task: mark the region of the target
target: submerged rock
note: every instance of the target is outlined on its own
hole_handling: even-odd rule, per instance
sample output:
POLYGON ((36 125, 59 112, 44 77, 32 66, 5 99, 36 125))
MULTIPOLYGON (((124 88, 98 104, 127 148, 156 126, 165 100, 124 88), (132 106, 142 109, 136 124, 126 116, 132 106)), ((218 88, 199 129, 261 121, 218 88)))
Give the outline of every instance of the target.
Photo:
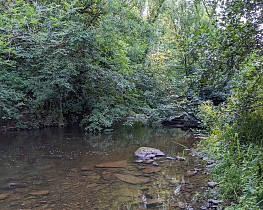
POLYGON ((29 195, 34 196, 44 196, 49 194, 49 191, 45 190, 41 190, 43 191, 36 191, 29 193, 29 195))
POLYGON ((6 190, 10 190, 20 188, 24 188, 28 187, 28 185, 24 183, 16 182, 11 182, 6 185, 2 186, 1 187, 0 189, 6 190))
POLYGON ((146 167, 148 168, 143 169, 143 173, 147 174, 156 173, 162 170, 158 167, 154 167, 152 166, 150 167, 146 167))
POLYGON ((123 168, 127 166, 128 165, 127 161, 116 161, 112 162, 108 162, 99 164, 94 167, 101 168, 123 168))
POLYGON ((7 198, 8 196, 9 198, 9 194, 0 194, 0 200, 3 200, 7 198))
POLYGON ((163 203, 164 202, 159 199, 147 199, 146 204, 146 208, 155 208, 161 206, 163 203))
POLYGON ((146 177, 140 177, 127 174, 115 174, 116 177, 120 180, 124 182, 126 182, 132 184, 145 184, 150 182, 151 180, 150 178, 146 177))

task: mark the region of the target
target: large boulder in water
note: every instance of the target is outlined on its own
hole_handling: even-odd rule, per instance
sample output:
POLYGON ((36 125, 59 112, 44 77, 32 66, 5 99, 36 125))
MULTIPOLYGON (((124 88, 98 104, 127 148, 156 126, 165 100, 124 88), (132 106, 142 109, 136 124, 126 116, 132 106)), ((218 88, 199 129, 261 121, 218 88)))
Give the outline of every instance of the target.
POLYGON ((164 156, 165 154, 161 151, 158 149, 153 148, 149 147, 141 147, 135 151, 135 156, 138 158, 142 160, 152 159, 159 156, 160 158, 160 156, 164 156))
POLYGON ((194 128, 198 128, 201 123, 194 115, 189 114, 185 112, 180 112, 173 116, 168 117, 162 120, 162 124, 166 126, 170 126, 185 129, 194 128))

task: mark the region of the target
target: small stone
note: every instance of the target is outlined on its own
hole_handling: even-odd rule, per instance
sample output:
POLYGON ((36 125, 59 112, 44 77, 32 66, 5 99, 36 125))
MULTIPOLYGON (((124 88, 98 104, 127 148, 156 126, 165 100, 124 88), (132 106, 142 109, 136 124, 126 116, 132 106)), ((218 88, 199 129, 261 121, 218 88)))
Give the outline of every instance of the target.
POLYGON ((223 202, 220 200, 213 199, 209 199, 208 202, 212 204, 218 205, 219 204, 223 202))
POLYGON ((178 156, 176 156, 176 159, 179 161, 185 161, 186 159, 182 157, 178 156))
POLYGON ((212 160, 210 160, 206 162, 206 165, 211 165, 215 162, 212 160))
POLYGON ((152 161, 152 165, 155 166, 159 166, 159 164, 158 163, 154 161, 153 163, 152 161))
POLYGON ((168 160, 175 160, 175 158, 168 156, 165 158, 168 160))
POLYGON ((218 185, 218 183, 213 181, 209 181, 211 182, 208 182, 208 186, 212 188, 218 185))

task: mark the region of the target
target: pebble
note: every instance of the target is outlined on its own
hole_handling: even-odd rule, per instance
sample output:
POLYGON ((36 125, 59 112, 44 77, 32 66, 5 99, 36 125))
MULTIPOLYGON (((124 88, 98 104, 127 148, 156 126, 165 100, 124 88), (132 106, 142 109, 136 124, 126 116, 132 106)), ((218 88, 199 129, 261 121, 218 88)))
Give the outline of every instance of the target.
POLYGON ((165 158, 168 160, 175 160, 175 158, 168 156, 165 158))
POLYGON ((211 182, 208 182, 208 186, 212 188, 218 185, 218 183, 213 181, 209 181, 211 182))
POLYGON ((220 204, 222 201, 220 200, 213 199, 209 199, 208 202, 216 205, 220 204))
POLYGON ((178 156, 176 156, 176 159, 179 161, 185 161, 186 159, 182 157, 178 156))
POLYGON ((158 163, 154 161, 152 164, 154 166, 159 166, 159 164, 158 163))

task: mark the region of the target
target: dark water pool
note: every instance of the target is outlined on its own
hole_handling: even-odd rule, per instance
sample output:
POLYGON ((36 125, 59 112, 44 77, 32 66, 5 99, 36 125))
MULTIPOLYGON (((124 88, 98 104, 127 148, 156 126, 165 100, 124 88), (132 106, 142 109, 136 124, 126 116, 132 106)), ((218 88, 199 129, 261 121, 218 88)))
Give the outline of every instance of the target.
POLYGON ((199 161, 190 155, 190 149, 195 145, 196 141, 190 133, 184 132, 179 129, 163 128, 153 129, 140 126, 118 126, 112 132, 100 134, 86 134, 78 128, 51 128, 34 131, 28 131, 0 134, 0 209, 66 209, 114 209, 183 209, 199 209, 203 202, 199 198, 206 189, 207 177, 203 168, 199 161), (169 156, 175 157, 177 155, 182 156, 187 160, 183 161, 162 159, 158 161, 159 166, 154 166, 150 164, 142 164, 134 163, 133 153, 141 146, 153 147, 161 150, 169 156), (116 168, 96 168, 97 164, 119 161, 127 163, 124 167, 116 168), (147 179, 149 181, 134 184, 119 179, 118 174, 141 180, 147 179))

